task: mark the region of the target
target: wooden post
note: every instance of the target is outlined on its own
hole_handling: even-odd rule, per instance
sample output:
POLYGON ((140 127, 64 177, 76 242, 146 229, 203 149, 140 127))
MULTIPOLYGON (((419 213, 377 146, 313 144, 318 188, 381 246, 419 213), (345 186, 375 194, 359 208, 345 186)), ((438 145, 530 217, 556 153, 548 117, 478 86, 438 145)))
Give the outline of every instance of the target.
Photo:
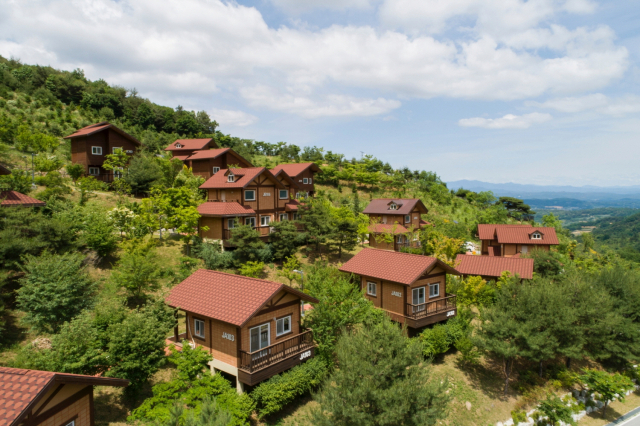
POLYGON ((176 318, 176 324, 174 328, 174 337, 176 345, 178 343, 179 336, 179 332, 178 315, 178 311, 177 309, 174 313, 174 317, 176 318))

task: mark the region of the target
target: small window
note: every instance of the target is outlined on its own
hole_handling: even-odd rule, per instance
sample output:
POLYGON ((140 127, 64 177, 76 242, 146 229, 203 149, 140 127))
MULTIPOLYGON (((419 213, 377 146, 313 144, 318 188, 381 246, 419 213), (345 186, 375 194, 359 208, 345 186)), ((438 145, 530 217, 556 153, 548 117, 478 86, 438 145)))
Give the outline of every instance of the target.
POLYGON ((213 167, 212 170, 212 174, 215 174, 220 171, 220 167, 213 167))
POLYGON ((285 188, 284 190, 279 190, 279 198, 282 199, 288 199, 288 192, 285 188))
POLYGON ((228 182, 234 182, 235 176, 233 174, 229 174, 228 177, 228 182))
POLYGON ((281 318, 276 320, 276 335, 278 336, 286 334, 291 332, 291 316, 287 316, 283 318, 281 318))
POLYGON ((177 148, 182 148, 182 145, 180 143, 176 143, 175 146, 177 148))
POLYGON ((397 243, 401 243, 399 244, 403 243, 403 235, 398 235, 397 238, 397 243))
POLYGON ((377 283, 373 282, 367 282, 367 294, 371 296, 377 296, 377 283))
POLYGON ((245 190, 245 201, 255 201, 256 199, 256 194, 255 190, 245 190))
POLYGON ((102 147, 96 146, 92 146, 92 154, 95 155, 102 155, 102 147))
POLYGON ((228 229, 233 229, 235 226, 236 219, 234 218, 230 219, 228 219, 228 229))
POLYGON ((286 213, 283 213, 279 214, 279 219, 281 222, 284 221, 288 220, 288 214, 286 213))
POLYGON ((99 168, 97 167, 89 167, 89 175, 95 176, 99 175, 99 168))
POLYGON ((433 284, 429 284, 429 297, 431 298, 439 296, 439 283, 435 283, 433 284))
POLYGON ((533 233, 531 237, 533 239, 542 239, 542 235, 540 233, 536 232, 537 233, 533 233))
POLYGON ((409 223, 411 220, 411 215, 405 215, 405 223, 409 223))
POLYGON ((269 216, 261 216, 260 218, 261 226, 269 226, 270 221, 271 217, 269 216))
POLYGON ((309 183, 309 179, 307 178, 303 178, 303 184, 307 184, 309 183))
POLYGON ((198 319, 194 319, 194 335, 201 338, 205 339, 205 328, 204 330, 205 325, 204 321, 198 319))
POLYGON ((72 421, 67 422, 64 426, 75 426, 75 420, 70 420, 72 421))
POLYGON ((117 178, 121 178, 123 175, 123 167, 118 167, 114 169, 114 177, 117 178))
POLYGON ((112 147, 112 153, 115 154, 118 150, 122 151, 124 149, 121 147, 112 147))
POLYGON ((397 210, 398 207, 397 204, 393 203, 391 203, 389 207, 390 210, 397 210))
POLYGON ((300 220, 301 217, 299 213, 293 213, 293 220, 300 220))
POLYGON ((255 227, 256 223, 256 218, 254 217, 248 217, 246 218, 245 219, 245 225, 249 225, 250 226, 255 227))
POLYGON ((312 184, 312 178, 309 178, 308 183, 311 184, 312 184))

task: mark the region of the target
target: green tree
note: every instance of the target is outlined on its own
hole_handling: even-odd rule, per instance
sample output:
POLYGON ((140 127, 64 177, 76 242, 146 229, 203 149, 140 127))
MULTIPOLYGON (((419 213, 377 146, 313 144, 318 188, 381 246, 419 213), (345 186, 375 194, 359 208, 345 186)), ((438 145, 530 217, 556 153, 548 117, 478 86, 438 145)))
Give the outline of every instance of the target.
POLYGON ((63 165, 63 160, 59 157, 53 154, 49 154, 42 152, 34 157, 34 167, 36 171, 43 172, 50 172, 59 170, 63 165))
POLYGON ((594 244, 595 242, 592 234, 590 233, 583 233, 581 236, 583 248, 583 252, 587 253, 593 250, 594 244))
POLYGON ((143 241, 136 239, 122 242, 123 255, 116 265, 111 276, 114 283, 128 292, 129 296, 138 300, 143 299, 146 293, 159 289, 159 266, 156 260, 156 256, 153 240, 143 241))
POLYGON ((264 273, 264 269, 265 265, 263 262, 255 261, 249 261, 244 264, 240 266, 239 270, 240 274, 247 277, 256 278, 260 278, 264 273))
POLYGON ((26 275, 21 281, 21 287, 17 291, 17 299, 18 306, 25 314, 24 321, 38 331, 51 332, 56 332, 65 321, 69 321, 85 309, 91 306, 95 289, 95 282, 89 277, 83 264, 84 256, 78 253, 70 253, 59 255, 46 252, 38 257, 27 254, 25 264, 22 268, 26 275))
POLYGON ((83 231, 82 236, 87 245, 98 253, 99 256, 106 256, 112 253, 117 246, 117 237, 113 230, 115 230, 113 222, 105 212, 101 211, 94 211, 87 215, 83 224, 83 231))
POLYGON ((507 211, 509 216, 517 219, 521 219, 525 215, 534 215, 536 212, 532 211, 529 205, 525 204, 523 200, 512 197, 499 197, 497 204, 501 204, 507 211))
POLYGON ((259 232, 255 229, 248 225, 241 225, 234 228, 228 241, 231 245, 235 246, 234 257, 238 266, 249 261, 260 261, 259 251, 265 247, 265 243, 261 240, 259 232))
POLYGON ((94 192, 102 190, 102 191, 106 190, 106 186, 103 182, 99 181, 93 176, 89 176, 87 177, 83 177, 78 179, 77 183, 80 190, 80 205, 85 205, 90 198, 95 196, 94 192))
POLYGON ((575 426, 577 425, 572 416, 573 413, 571 407, 569 407, 556 395, 552 394, 548 394, 545 400, 541 401, 537 408, 538 411, 547 417, 547 422, 554 426, 559 425, 563 422, 570 425, 575 426))
POLYGON ((320 405, 312 414, 314 425, 435 425, 439 420, 444 418, 450 397, 446 394, 447 382, 431 379, 430 369, 423 360, 421 348, 418 342, 409 339, 397 325, 387 318, 380 322, 367 326, 358 331, 344 332, 336 348, 336 354, 340 368, 334 371, 316 398, 320 405))
POLYGON ((70 164, 65 166, 67 173, 71 178, 75 184, 79 178, 80 178, 84 175, 85 171, 84 170, 84 166, 80 164, 70 164))
POLYGON ((176 230, 182 235, 186 245, 187 255, 190 255, 190 243, 194 236, 198 235, 198 230, 205 232, 209 229, 207 226, 202 226, 198 228, 200 215, 196 207, 191 206, 187 207, 177 208, 174 219, 178 224, 176 230))
POLYGON ((162 169, 154 157, 142 154, 136 154, 131 158, 127 174, 122 178, 131 188, 132 192, 137 193, 144 192, 148 192, 155 182, 162 179, 162 169))
POLYGON ((332 231, 329 237, 329 245, 331 249, 338 252, 339 259, 341 259, 343 249, 349 251, 354 249, 358 242, 358 226, 355 215, 353 213, 348 207, 344 206, 335 210, 332 213, 332 231))
POLYGON ((634 389, 634 383, 628 377, 618 373, 610 374, 605 371, 593 370, 586 369, 584 374, 580 376, 580 380, 584 385, 588 386, 589 392, 599 394, 600 399, 603 403, 602 416, 604 418, 609 403, 615 400, 624 402, 624 397, 627 391, 634 389))
POLYGON ((295 272, 301 268, 301 264, 297 257, 294 255, 287 258, 283 264, 281 271, 279 271, 278 275, 285 278, 289 281, 289 285, 292 285, 293 280, 300 279, 300 274, 295 272))
POLYGON ((233 419, 230 413, 219 406, 216 398, 206 395, 202 401, 199 414, 197 416, 195 410, 188 410, 188 415, 182 406, 177 402, 170 411, 170 416, 168 420, 160 423, 160 426, 177 426, 183 424, 186 426, 227 426, 231 423, 233 419))
POLYGON ((24 194, 28 194, 32 189, 32 180, 31 176, 28 172, 21 170, 13 169, 9 175, 0 176, 0 190, 11 190, 19 192, 24 194))
POLYGON ((294 222, 286 220, 285 221, 277 222, 269 224, 273 227, 273 232, 269 235, 271 247, 272 247, 274 259, 278 260, 282 260, 294 255, 300 242, 299 233, 294 222))
POLYGON ((315 244, 315 251, 320 252, 320 245, 325 243, 332 230, 331 226, 332 222, 331 217, 331 204, 326 200, 319 197, 305 200, 300 208, 301 217, 300 221, 303 225, 311 243, 315 244))

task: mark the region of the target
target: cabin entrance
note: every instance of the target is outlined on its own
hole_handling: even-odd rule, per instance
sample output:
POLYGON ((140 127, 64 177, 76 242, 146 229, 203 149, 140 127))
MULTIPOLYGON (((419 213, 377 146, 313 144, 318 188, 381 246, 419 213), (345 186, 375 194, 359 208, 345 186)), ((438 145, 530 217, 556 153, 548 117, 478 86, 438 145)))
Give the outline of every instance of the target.
POLYGON ((270 325, 271 324, 267 323, 250 329, 250 352, 253 353, 257 351, 260 351, 252 356, 253 359, 257 359, 264 356, 268 354, 268 350, 261 351, 260 350, 269 346, 270 338, 270 325))
POLYGON ((422 311, 426 308, 425 301, 425 287, 419 287, 421 288, 416 288, 412 290, 412 297, 413 311, 414 313, 422 311))

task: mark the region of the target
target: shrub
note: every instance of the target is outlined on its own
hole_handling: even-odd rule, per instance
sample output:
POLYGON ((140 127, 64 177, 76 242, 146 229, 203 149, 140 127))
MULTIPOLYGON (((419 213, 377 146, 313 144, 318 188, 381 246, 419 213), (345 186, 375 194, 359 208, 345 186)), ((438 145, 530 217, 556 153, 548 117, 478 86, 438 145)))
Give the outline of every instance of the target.
POLYGON ((257 386, 250 395, 256 403, 258 413, 261 418, 268 416, 282 410, 285 406, 293 401, 296 397, 301 396, 319 386, 326 376, 328 372, 327 364, 320 358, 314 358, 300 365, 299 365, 288 371, 273 377, 257 386))
POLYGON ((521 410, 513 410, 515 411, 511 411, 511 416, 515 426, 518 426, 520 422, 524 423, 527 421, 527 417, 525 412, 521 410))
POLYGON ((194 246, 194 255, 202 259, 204 262, 207 269, 216 270, 231 269, 234 264, 234 259, 233 252, 221 252, 220 244, 215 244, 202 242, 194 246))
POLYGON ((537 409, 540 412, 548 418, 548 422, 552 425, 560 424, 562 422, 575 426, 576 424, 572 416, 572 409, 569 407, 556 395, 548 394, 546 399, 540 403, 537 409))
POLYGON ((241 275, 248 277, 256 278, 260 278, 264 272, 265 264, 262 262, 248 261, 240 267, 239 271, 241 275))
POLYGON ((426 329, 421 333, 419 338, 422 345, 423 354, 428 357, 434 357, 440 354, 446 353, 450 348, 451 343, 449 339, 448 328, 445 324, 438 324, 430 329, 426 329))

